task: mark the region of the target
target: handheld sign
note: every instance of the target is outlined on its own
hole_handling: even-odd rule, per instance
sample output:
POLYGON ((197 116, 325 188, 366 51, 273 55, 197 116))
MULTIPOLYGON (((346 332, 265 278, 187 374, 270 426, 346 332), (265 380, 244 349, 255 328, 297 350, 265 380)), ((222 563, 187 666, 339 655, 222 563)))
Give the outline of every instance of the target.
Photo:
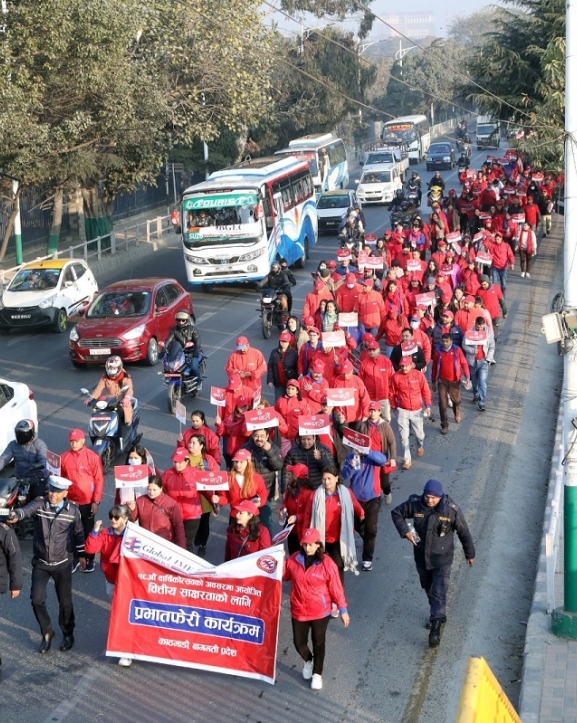
POLYGON ((225 401, 226 393, 226 389, 222 388, 211 386, 210 393, 210 403, 219 407, 223 407, 226 406, 226 399, 225 401))
POLYGON ((271 546, 275 546, 275 545, 283 543, 289 536, 295 525, 290 525, 282 530, 273 537, 271 541, 271 546))
POLYGON ((299 435, 307 435, 328 434, 330 431, 331 424, 329 416, 324 414, 317 414, 315 415, 300 415, 298 418, 298 430, 299 435))
POLYGON ((411 356, 419 351, 419 347, 418 343, 414 340, 409 340, 401 343, 402 356, 411 356))
POLYGON ((358 374, 360 370, 360 363, 361 365, 360 359, 356 356, 350 351, 349 352, 347 358, 352 364, 353 366, 354 371, 358 374))
POLYGON ((265 409, 257 409, 248 411, 244 413, 245 420, 247 431, 251 432, 257 429, 264 429, 279 426, 279 420, 277 412, 270 407, 265 409))
POLYGON ((460 232, 459 231, 455 231, 447 234, 446 235, 446 240, 450 243, 455 243, 461 240, 462 236, 460 232))
POLYGON ((340 312, 338 315, 338 322, 339 326, 344 327, 358 327, 358 312, 340 312))
POLYGON ((475 345, 480 345, 484 344, 487 340, 488 335, 486 330, 469 330, 464 334, 465 343, 475 345))
POLYGON ((474 242, 478 242, 483 241, 484 237, 485 239, 485 234, 481 232, 479 232, 473 236, 473 240, 474 242))
POLYGON ((475 260, 478 263, 485 265, 491 265, 492 263, 492 258, 491 254, 487 252, 484 252, 478 251, 475 260))
POLYGON ((373 245, 376 244, 377 240, 377 234, 365 234, 364 239, 365 244, 369 245, 373 245))
POLYGON ((384 261, 383 257, 379 256, 369 256, 366 260, 365 264, 365 268, 368 269, 378 270, 384 268, 384 261))
POLYGON ((369 257, 366 251, 359 251, 358 255, 357 256, 357 265, 360 267, 366 265, 367 262, 369 257))
POLYGON ((430 291, 422 294, 417 294, 415 298, 416 302, 416 306, 421 307, 426 307, 433 306, 436 302, 436 296, 434 291, 430 291))
POLYGON ((515 222, 520 223, 524 223, 526 218, 524 213, 515 213, 517 214, 512 214, 512 218, 515 222))
POLYGON ((46 453, 46 468, 50 474, 60 476, 61 472, 61 458, 58 454, 48 451, 46 453))
POLYGON ((355 389, 343 388, 327 389, 327 405, 332 406, 340 407, 347 406, 355 406, 356 402, 355 399, 355 389))
POLYGON ((450 276, 453 270, 453 266, 454 265, 450 264, 442 263, 439 270, 442 275, 446 276, 450 276))
POLYGON ((224 491, 229 489, 229 482, 227 472, 219 471, 203 471, 199 470, 195 476, 195 480, 198 491, 224 491))
POLYGON ((347 427, 343 427, 343 442, 347 445, 359 452, 365 454, 370 451, 370 438, 366 435, 361 434, 347 427))
POLYGON ((408 272, 420 272, 421 270, 421 262, 417 259, 413 259, 409 261, 408 261, 406 265, 406 268, 408 272))
POLYGON ((149 475, 148 465, 121 465, 114 468, 115 485, 116 489, 123 489, 144 486, 147 484, 149 475))
POLYGON ((175 415, 178 421, 183 424, 187 424, 186 411, 186 407, 182 402, 178 401, 175 404, 175 415))
POLYGON ((341 347, 346 346, 345 334, 343 330, 341 330, 326 332, 322 332, 321 336, 322 342, 324 348, 329 347, 341 347))

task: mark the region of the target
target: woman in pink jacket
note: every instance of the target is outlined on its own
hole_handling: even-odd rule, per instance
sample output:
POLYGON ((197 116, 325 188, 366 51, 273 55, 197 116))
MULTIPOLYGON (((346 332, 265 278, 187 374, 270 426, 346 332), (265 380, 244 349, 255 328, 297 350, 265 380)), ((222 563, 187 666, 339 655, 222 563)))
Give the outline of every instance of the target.
POLYGON ((313 528, 304 530, 301 539, 301 551, 294 553, 285 563, 283 580, 293 582, 290 597, 290 604, 294 644, 297 651, 304 661, 303 678, 311 681, 311 690, 322 690, 322 674, 324 664, 326 633, 331 614, 332 602, 336 604, 344 626, 348 627, 350 619, 347 609, 347 605, 337 566, 324 551, 319 531, 313 528), (313 651, 311 652, 308 645, 309 631, 312 636, 313 651))

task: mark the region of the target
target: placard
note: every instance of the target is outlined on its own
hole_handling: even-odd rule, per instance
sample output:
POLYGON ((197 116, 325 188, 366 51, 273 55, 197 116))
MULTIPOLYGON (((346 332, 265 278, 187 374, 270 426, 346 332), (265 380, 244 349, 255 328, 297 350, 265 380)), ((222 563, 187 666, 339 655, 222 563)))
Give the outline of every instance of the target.
POLYGON ((327 404, 334 407, 355 406, 356 402, 356 394, 355 396, 356 389, 352 388, 344 388, 329 389, 327 391, 327 404))
POLYGON ((338 315, 338 322, 339 326, 344 327, 358 327, 358 312, 340 312, 338 315))
POLYGON ((541 183, 544 179, 544 174, 540 172, 537 172, 532 174, 532 181, 536 182, 537 183, 541 183))
POLYGON ((504 188, 501 193, 505 195, 513 195, 516 193, 515 189, 509 188, 504 188))
POLYGON ((420 272, 422 269, 421 261, 417 259, 412 259, 406 263, 406 270, 409 272, 420 272))
POLYGON ((307 435, 330 434, 331 426, 330 416, 323 414, 318 414, 314 415, 300 415, 298 418, 298 435, 307 435))
POLYGON ((482 220, 488 220, 492 218, 490 213, 488 212, 482 212, 479 214, 479 218, 482 220))
POLYGON ((411 356, 418 352, 419 348, 420 348, 416 340, 412 339, 405 342, 401 342, 401 346, 402 356, 411 356))
POLYGON ((279 420, 277 412, 273 408, 267 407, 268 408, 250 410, 244 413, 245 420, 247 431, 251 432, 257 429, 264 429, 279 426, 279 420))
POLYGON ((58 454, 48 451, 46 453, 46 468, 51 475, 61 476, 61 458, 58 454))
POLYGON ((351 363, 353 366, 354 371, 358 374, 360 370, 360 367, 361 363, 359 358, 354 354, 350 351, 348 352, 347 358, 351 363))
POLYGON ((183 424, 187 424, 187 418, 186 407, 181 401, 176 401, 175 406, 175 415, 178 421, 183 424))
POLYGON ((367 454, 370 450, 370 440, 369 436, 357 432, 347 427, 343 427, 343 443, 363 454, 367 454))
POLYGON ((430 291, 422 294, 418 294, 415 296, 416 306, 425 307, 434 306, 436 302, 436 296, 435 291, 430 291))
POLYGON ((384 268, 384 260, 382 256, 370 256, 366 259, 365 266, 366 269, 378 270, 384 268))
POLYGON ((452 274, 453 270, 453 265, 444 263, 440 265, 439 272, 445 276, 449 276, 452 274))
POLYGON ((467 330, 464 335, 464 339, 467 344, 476 345, 481 345, 487 342, 488 335, 486 330, 467 330))
POLYGON ((344 260, 350 260, 352 259, 352 255, 349 249, 341 249, 336 252, 337 259, 338 258, 341 262, 344 260))
POLYGON ((473 241, 476 242, 481 242, 485 238, 485 234, 482 232, 477 232, 473 237, 473 241))
POLYGON ((219 407, 226 407, 226 389, 213 386, 211 386, 210 391, 210 403, 219 407))
POLYGON ((329 347, 333 347, 333 348, 346 346, 345 332, 341 329, 336 331, 322 332, 321 337, 323 348, 329 347))
POLYGON ((518 223, 524 223, 526 218, 525 214, 523 213, 516 213, 511 215, 512 220, 513 220, 518 223))
POLYGON ((120 465, 114 467, 115 489, 123 489, 144 486, 148 484, 149 471, 148 467, 145 463, 144 465, 120 465))
POLYGON ((490 253, 486 252, 478 251, 475 260, 476 262, 485 265, 492 265, 492 257, 490 253))
POLYGON ((294 529, 294 525, 290 525, 285 528, 278 533, 272 538, 271 542, 272 546, 274 546, 283 543, 289 536, 292 530, 294 529))
POLYGON ((224 471, 209 471, 195 470, 195 480, 198 491, 225 491, 229 489, 229 481, 228 474, 224 471))
POLYGON ((365 265, 366 265, 367 261, 369 257, 366 251, 361 250, 357 255, 357 265, 359 268, 365 265))
POLYGON ((364 242, 368 245, 372 245, 376 244, 377 240, 377 234, 370 233, 365 233, 364 240, 364 242))
POLYGON ((446 240, 450 243, 455 243, 461 240, 462 238, 462 234, 458 231, 454 231, 447 234, 446 235, 446 240))

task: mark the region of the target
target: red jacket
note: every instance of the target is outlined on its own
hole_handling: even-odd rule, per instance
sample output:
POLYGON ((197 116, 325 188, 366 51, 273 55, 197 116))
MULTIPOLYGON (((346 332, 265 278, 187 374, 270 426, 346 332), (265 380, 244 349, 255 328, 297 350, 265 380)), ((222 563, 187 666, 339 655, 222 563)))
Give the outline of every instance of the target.
POLYGON ((250 373, 250 377, 242 377, 243 384, 255 391, 261 391, 261 378, 267 371, 267 363, 262 353, 257 349, 250 347, 244 352, 235 350, 230 355, 226 365, 225 370, 229 376, 234 372, 250 373))
POLYGON ((387 316, 383 320, 380 325, 379 330, 376 336, 377 341, 384 336, 385 344, 388 346, 396 346, 401 343, 402 337, 402 330, 408 326, 408 324, 405 316, 401 320, 401 325, 399 325, 399 320, 396 318, 391 318, 387 316))
POLYGON ((384 312, 384 302, 382 297, 378 292, 371 289, 367 292, 363 292, 359 298, 359 323, 362 323, 367 329, 378 328, 380 324, 382 316, 384 312))
POLYGON ((475 269, 464 268, 461 274, 461 278, 464 285, 463 291, 467 295, 471 295, 475 296, 478 295, 478 290, 480 289, 479 272, 475 269))
POLYGON ((142 527, 167 540, 181 547, 187 549, 181 510, 177 502, 163 492, 152 501, 146 494, 136 498, 136 508, 131 513, 131 521, 138 521, 142 527))
POLYGON ((364 384, 360 378, 354 375, 347 379, 341 375, 336 378, 334 382, 334 388, 339 388, 356 389, 355 393, 356 405, 350 406, 344 406, 341 408, 345 418, 345 423, 353 422, 368 418, 370 401, 371 400, 364 384))
POLYGON ((222 458, 220 450, 220 441, 218 436, 210 428, 204 425, 197 430, 191 428, 184 431, 182 441, 177 442, 177 447, 183 447, 187 450, 191 437, 196 434, 199 434, 204 436, 206 440, 206 445, 205 452, 214 458, 218 465, 220 465, 222 458))
POLYGON ((329 300, 333 300, 333 294, 325 287, 318 292, 314 291, 308 293, 305 299, 302 316, 303 319, 309 316, 314 317, 323 299, 329 300))
POLYGON ((485 307, 489 312, 492 319, 500 318, 501 312, 500 301, 503 297, 502 291, 500 287, 492 283, 488 289, 479 288, 477 294, 482 300, 485 307))
POLYGON ((347 604, 337 566, 328 555, 324 554, 320 562, 316 561, 305 570, 303 552, 295 552, 285 563, 283 580, 292 582, 290 601, 291 617, 299 621, 306 621, 319 620, 330 615, 333 601, 337 606, 340 612, 347 612, 347 604))
POLYGON ((390 380, 394 372, 393 366, 390 360, 384 354, 380 354, 374 359, 367 355, 362 360, 359 372, 359 377, 364 383, 371 400, 378 401, 389 398, 390 384, 390 380))
POLYGON ((68 492, 68 498, 79 505, 83 505, 102 501, 104 485, 104 474, 101 459, 95 452, 83 446, 79 452, 68 450, 61 455, 61 475, 73 483, 68 492))
POLYGON ((300 487, 296 495, 291 495, 288 487, 285 491, 280 509, 286 509, 287 513, 287 517, 296 516, 295 526, 293 530, 296 534, 299 540, 302 533, 306 528, 304 524, 306 510, 310 501, 314 495, 315 490, 305 487, 300 487))
POLYGON ((502 270, 515 263, 515 259, 511 248, 509 244, 503 241, 499 243, 486 240, 485 245, 492 256, 492 266, 497 269, 502 270))
POLYGON ((243 444, 245 444, 251 433, 247 429, 244 414, 237 413, 228 415, 223 421, 216 424, 216 432, 218 436, 225 438, 223 451, 230 456, 233 456, 243 444))
POLYGON ((318 357, 322 358, 322 345, 320 341, 314 349, 309 340, 300 348, 297 364, 297 369, 299 376, 306 375, 309 373, 312 362, 318 357))
POLYGON ((431 407, 431 392, 424 374, 416 369, 412 369, 408 374, 402 371, 394 373, 391 380, 390 403, 392 409, 400 408, 405 410, 414 411, 422 410, 423 406, 427 407, 431 407))
POLYGON ((237 401, 239 397, 244 397, 250 400, 250 408, 252 408, 255 394, 255 390, 242 383, 239 389, 232 391, 227 390, 225 394, 225 405, 221 413, 221 418, 224 419, 229 415, 233 414, 236 408, 238 403, 237 401))
POLYGON ((420 327, 413 330, 413 338, 422 349, 424 354, 427 365, 431 360, 432 350, 431 346, 431 342, 429 337, 420 327))
POLYGON ((282 436, 292 440, 298 435, 298 417, 302 415, 307 415, 312 414, 309 405, 307 401, 299 399, 298 396, 290 397, 285 396, 278 399, 275 403, 274 408, 284 419, 288 426, 288 431, 282 436))
POLYGON ((231 472, 229 475, 229 489, 220 495, 221 500, 220 504, 229 504, 232 512, 233 508, 243 499, 251 499, 257 495, 260 499, 259 508, 266 504, 268 495, 265 483, 261 475, 254 472, 255 490, 250 497, 242 491, 236 480, 235 473, 231 472))
POLYGON ((358 283, 350 290, 345 283, 340 286, 335 293, 336 302, 340 312, 346 313, 358 311, 359 305, 359 298, 362 292, 362 287, 358 283))
POLYGON ((306 376, 301 379, 301 395, 304 401, 305 399, 309 406, 311 415, 320 413, 322 404, 321 403, 322 399, 326 396, 329 385, 324 375, 319 380, 315 381, 310 376, 306 376), (308 385, 311 389, 307 389, 308 385))
POLYGON ((241 528, 235 523, 227 528, 226 537, 224 559, 225 562, 263 550, 271 546, 271 540, 269 531, 264 525, 259 524, 257 539, 253 541, 248 539, 249 532, 248 528, 241 528))
POLYGON ((470 377, 470 371, 464 354, 461 348, 454 345, 448 350, 441 348, 436 348, 433 355, 432 377, 432 381, 436 382, 439 378, 451 382, 460 381, 463 376, 468 380, 470 377))
POLYGON ((177 472, 175 468, 166 469, 162 477, 163 485, 166 492, 169 496, 177 502, 180 508, 183 520, 196 519, 200 518, 202 514, 202 510, 200 496, 196 486, 195 476, 195 471, 187 465, 183 472, 177 472))
POLYGON ((87 537, 85 543, 85 552, 90 555, 94 555, 100 552, 100 565, 103 573, 106 579, 109 583, 115 584, 117 575, 120 558, 120 548, 123 538, 123 534, 116 534, 111 527, 96 532, 92 531, 87 537))
POLYGON ((524 208, 525 216, 527 222, 532 226, 536 226, 539 221, 540 217, 539 208, 536 203, 527 203, 524 208))
MULTIPOLYGON (((341 507, 339 495, 336 491, 334 494, 330 495, 325 494, 325 542, 332 543, 336 542, 340 540, 341 532, 341 507)), ((354 515, 360 519, 364 519, 365 515, 364 509, 350 489, 346 488, 350 495, 353 507, 354 515)), ((304 517, 304 529, 309 529, 311 520, 314 495, 311 495, 304 517)))

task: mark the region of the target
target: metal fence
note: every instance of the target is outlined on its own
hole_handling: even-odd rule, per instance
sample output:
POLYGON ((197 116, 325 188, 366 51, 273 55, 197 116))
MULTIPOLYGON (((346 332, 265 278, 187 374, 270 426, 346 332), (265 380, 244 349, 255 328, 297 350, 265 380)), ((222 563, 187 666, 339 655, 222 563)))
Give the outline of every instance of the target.
POLYGON ((563 439, 563 408, 561 404, 557 427, 552 464, 546 513, 549 517, 545 539, 546 582, 547 598, 547 613, 549 614, 556 608, 555 597, 555 577, 557 572, 563 572, 558 562, 558 554, 562 539, 563 523, 563 494, 564 490, 563 469, 563 462, 565 454, 563 439))

